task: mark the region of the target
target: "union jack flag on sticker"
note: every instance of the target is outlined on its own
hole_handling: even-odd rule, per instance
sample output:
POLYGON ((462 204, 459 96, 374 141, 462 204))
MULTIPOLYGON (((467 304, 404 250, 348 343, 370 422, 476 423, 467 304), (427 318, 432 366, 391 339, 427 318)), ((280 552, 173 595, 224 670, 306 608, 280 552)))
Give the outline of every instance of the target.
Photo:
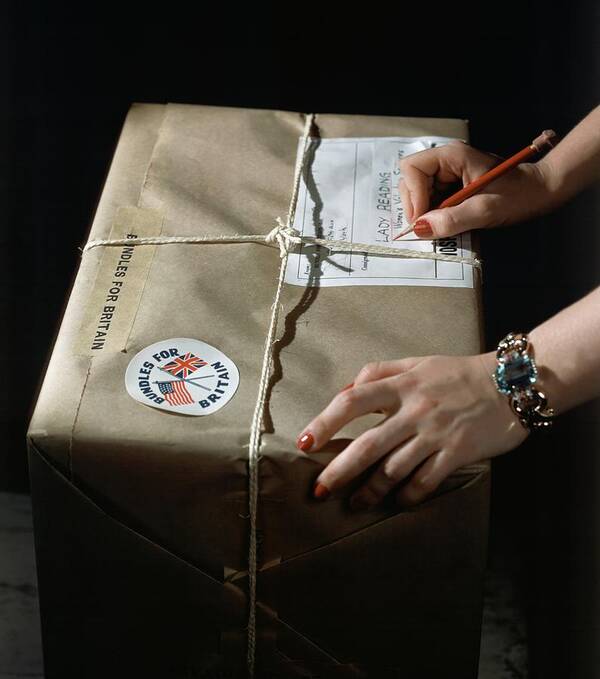
POLYGON ((178 356, 172 361, 165 365, 162 369, 176 377, 181 378, 185 378, 198 369, 208 364, 207 362, 192 353, 188 352, 182 356, 178 356))
POLYGON ((157 385, 161 393, 170 405, 174 406, 185 405, 190 405, 194 403, 194 401, 191 395, 188 391, 184 382, 168 382, 157 382, 157 385))
POLYGON ((130 396, 138 402, 174 415, 206 416, 215 413, 226 405, 234 396, 238 387, 240 378, 238 369, 234 361, 217 348, 203 341, 189 338, 172 338, 159 341, 142 349, 130 360, 125 373, 125 387, 130 396))

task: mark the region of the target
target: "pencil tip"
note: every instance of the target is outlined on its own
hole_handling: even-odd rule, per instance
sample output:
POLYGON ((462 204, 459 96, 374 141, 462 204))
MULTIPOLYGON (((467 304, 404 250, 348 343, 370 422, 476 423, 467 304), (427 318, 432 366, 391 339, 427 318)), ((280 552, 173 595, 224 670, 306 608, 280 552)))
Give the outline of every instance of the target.
POLYGON ((414 230, 414 226, 410 224, 410 226, 406 228, 394 237, 393 238, 392 240, 396 240, 408 234, 414 230))

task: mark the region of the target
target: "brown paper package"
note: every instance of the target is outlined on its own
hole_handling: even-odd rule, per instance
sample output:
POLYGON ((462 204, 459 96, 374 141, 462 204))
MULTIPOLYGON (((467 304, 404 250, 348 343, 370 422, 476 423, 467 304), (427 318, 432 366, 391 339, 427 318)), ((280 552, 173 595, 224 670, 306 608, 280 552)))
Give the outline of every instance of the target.
MULTIPOLYGON (((136 248, 106 344, 92 350, 94 330, 119 249, 99 247, 84 253, 28 433, 45 661, 47 679, 126 677, 246 677, 248 594, 248 438, 280 260, 278 249, 257 243, 146 246, 136 248), (124 374, 130 359, 145 346, 172 337, 198 338, 220 349, 236 363, 241 374, 238 392, 224 408, 207 417, 181 417, 135 402, 125 391, 124 374)), ((374 415, 355 421, 321 452, 306 455, 294 447, 299 432, 367 362, 430 354, 469 354, 481 351, 480 275, 476 271, 474 288, 392 286, 305 288, 285 284, 259 463, 256 677, 329 677, 476 678, 477 672, 488 517, 489 469, 485 464, 462 469, 445 482, 432 499, 406 511, 386 502, 372 511, 351 511, 347 499, 364 477, 323 502, 311 498, 314 480, 345 443, 380 419, 374 415)), ((302 113, 200 106, 142 104, 130 108, 90 233, 90 240, 130 234, 191 236, 204 234, 267 233, 288 210, 298 143, 306 119, 302 113)), ((315 121, 321 137, 444 135, 466 139, 468 126, 460 120, 318 114, 315 121)))

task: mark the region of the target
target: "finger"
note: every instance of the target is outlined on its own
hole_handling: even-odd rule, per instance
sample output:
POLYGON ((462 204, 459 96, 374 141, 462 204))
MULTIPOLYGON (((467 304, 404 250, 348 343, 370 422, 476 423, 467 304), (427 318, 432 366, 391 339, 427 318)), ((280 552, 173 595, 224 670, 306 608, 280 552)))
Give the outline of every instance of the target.
POLYGON ((479 194, 469 198, 457 206, 433 210, 421 216, 420 221, 427 222, 431 230, 425 238, 446 238, 476 228, 483 228, 502 224, 506 220, 500 209, 498 197, 487 194, 479 194))
POLYGON ((427 174, 414 164, 408 164, 403 167, 403 178, 405 187, 408 191, 413 209, 411 219, 411 221, 428 210, 430 201, 430 192, 433 186, 433 177, 427 174))
POLYGON ((305 452, 316 451, 330 440, 332 436, 344 426, 357 417, 371 413, 375 410, 389 411, 399 409, 399 394, 396 377, 392 377, 342 390, 337 394, 326 408, 314 419, 310 422, 299 438, 297 444, 299 448, 305 452))
POLYGON ((489 155, 477 150, 462 142, 452 142, 439 148, 431 149, 411 155, 402 161, 400 167, 404 182, 409 193, 412 209, 411 222, 429 210, 432 189, 434 185, 447 187, 459 181, 465 184, 469 182, 474 178, 485 173, 496 162, 489 155))
POLYGON ((423 357, 410 357, 402 359, 367 363, 359 372, 353 384, 355 385, 362 384, 408 372, 410 370, 423 360, 423 357))
POLYGON ((435 177, 436 181, 446 184, 451 184, 460 181, 465 185, 486 172, 498 162, 497 158, 489 154, 474 148, 460 141, 454 141, 443 146, 412 154, 401 161, 400 170, 404 177, 412 166, 428 177, 435 177))
POLYGON ((405 182, 401 179, 399 183, 399 189, 401 201, 404 208, 404 214, 405 220, 409 225, 413 220, 414 210, 411 199, 409 190, 406 186, 405 182))
POLYGON ((389 492, 409 475, 432 451, 432 446, 421 436, 417 436, 404 443, 389 454, 381 463, 364 486, 359 489, 353 496, 349 502, 354 509, 365 509, 379 503, 389 492))
POLYGON ((469 145, 459 141, 453 141, 443 147, 441 163, 443 168, 444 181, 450 181, 444 177, 451 176, 456 177, 454 181, 461 180, 464 185, 481 176, 498 163, 498 156, 474 148, 469 145))
POLYGON ((402 487, 397 493, 396 498, 397 503, 402 506, 409 506, 420 503, 435 491, 443 480, 449 476, 459 465, 453 463, 451 455, 446 451, 442 450, 430 455, 425 462, 414 474, 407 484, 402 487))
POLYGON ((458 146, 450 145, 430 149, 409 155, 400 162, 401 175, 406 178, 411 168, 417 169, 420 173, 429 178, 435 177, 441 182, 455 182, 462 179, 462 165, 465 161, 465 157, 472 149, 463 143, 458 146))
POLYGON ((362 434, 356 439, 342 452, 328 464, 317 480, 317 484, 324 486, 331 492, 339 489, 358 476, 375 463, 401 442, 414 435, 415 431, 415 422, 396 416, 388 419, 380 425, 372 428, 362 434))

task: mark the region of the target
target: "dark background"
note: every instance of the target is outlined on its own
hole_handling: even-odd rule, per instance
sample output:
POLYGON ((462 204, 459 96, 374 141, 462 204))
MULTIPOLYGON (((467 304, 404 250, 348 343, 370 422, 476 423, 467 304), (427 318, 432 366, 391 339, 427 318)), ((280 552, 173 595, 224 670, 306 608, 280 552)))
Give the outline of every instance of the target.
MULTIPOLYGON (((84 242, 125 114, 132 102, 177 102, 330 112, 469 118, 473 146, 510 156, 548 126, 564 136, 599 100, 600 6, 597 2, 560 0, 551 6, 541 2, 503 3, 473 11, 454 7, 441 11, 430 6, 417 14, 400 3, 347 5, 336 11, 315 5, 279 5, 279 9, 200 6, 193 15, 182 7, 119 8, 81 17, 53 3, 3 3, 0 9, 0 81, 4 97, 0 111, 2 238, 0 282, 2 336, 0 490, 28 492, 24 438, 29 415, 78 260, 77 247, 84 242)), ((494 462, 490 567, 511 573, 527 613, 531 677, 600 677, 600 619, 599 448, 600 408, 596 403, 561 418, 555 432, 543 443, 532 441, 494 462)), ((487 346, 491 349, 508 330, 528 330, 598 284, 600 277, 600 200, 590 189, 553 214, 536 221, 483 234, 484 286, 487 346)))

